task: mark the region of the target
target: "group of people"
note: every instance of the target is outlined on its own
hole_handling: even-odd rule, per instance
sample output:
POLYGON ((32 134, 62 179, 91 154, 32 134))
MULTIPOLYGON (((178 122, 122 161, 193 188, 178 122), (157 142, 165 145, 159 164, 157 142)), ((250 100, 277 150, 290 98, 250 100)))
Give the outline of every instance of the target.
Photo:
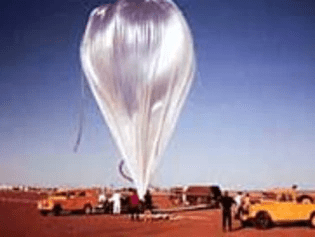
POLYGON ((136 219, 139 220, 139 215, 143 209, 151 212, 153 207, 152 204, 152 197, 150 192, 148 189, 144 197, 144 201, 140 200, 138 196, 137 191, 134 189, 129 189, 128 191, 128 195, 127 195, 123 197, 121 193, 122 192, 116 191, 108 200, 106 197, 105 192, 100 193, 99 198, 99 202, 104 204, 103 205, 104 210, 107 210, 111 213, 116 214, 120 214, 122 210, 122 205, 126 205, 127 207, 127 211, 130 215, 132 220, 136 219))
MULTIPOLYGON (((234 207, 235 219, 240 219, 242 214, 247 213, 250 205, 250 199, 249 194, 243 194, 242 192, 238 192, 235 198, 230 197, 228 191, 225 191, 223 196, 221 197, 220 202, 222 209, 222 225, 223 231, 232 231, 232 207, 234 207)), ((144 197, 144 201, 140 200, 137 193, 136 189, 129 189, 129 195, 127 195, 125 201, 128 206, 128 210, 127 210, 130 215, 131 220, 139 220, 139 216, 142 210, 152 212, 152 197, 148 189, 144 197)), ((99 195, 99 202, 104 203, 104 211, 105 209, 105 202, 107 207, 110 205, 109 212, 115 214, 120 214, 121 212, 122 200, 124 200, 120 192, 116 191, 111 197, 112 198, 107 199, 104 192, 99 195)))
POLYGON ((228 231, 232 231, 232 207, 235 206, 235 219, 240 219, 242 214, 248 212, 250 204, 250 197, 248 193, 244 195, 242 192, 238 192, 234 200, 233 198, 229 196, 228 191, 225 191, 223 196, 222 196, 220 201, 222 209, 222 225, 223 231, 227 231, 227 224, 228 226, 228 231))

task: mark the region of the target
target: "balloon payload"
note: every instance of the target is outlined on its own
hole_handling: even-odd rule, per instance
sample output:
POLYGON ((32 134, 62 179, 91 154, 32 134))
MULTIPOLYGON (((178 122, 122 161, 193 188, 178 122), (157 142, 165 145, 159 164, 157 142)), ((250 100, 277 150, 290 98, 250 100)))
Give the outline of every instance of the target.
POLYGON ((189 27, 184 17, 176 5, 170 0, 121 0, 113 4, 105 5, 94 9, 89 18, 83 37, 80 50, 81 62, 84 73, 102 114, 105 119, 135 183, 140 198, 143 198, 152 175, 174 130, 178 118, 192 83, 195 71, 195 58, 193 40, 189 27))

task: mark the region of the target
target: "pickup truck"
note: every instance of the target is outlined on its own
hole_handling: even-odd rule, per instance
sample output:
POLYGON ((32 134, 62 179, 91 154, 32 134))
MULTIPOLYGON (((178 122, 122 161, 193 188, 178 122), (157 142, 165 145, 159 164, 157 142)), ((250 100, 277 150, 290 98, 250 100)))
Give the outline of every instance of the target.
POLYGON ((91 214, 99 205, 98 198, 98 194, 96 190, 71 190, 67 191, 61 191, 55 192, 42 199, 38 201, 37 207, 41 214, 44 215, 51 214, 56 215, 60 215, 62 211, 71 212, 79 212, 87 214, 91 214))

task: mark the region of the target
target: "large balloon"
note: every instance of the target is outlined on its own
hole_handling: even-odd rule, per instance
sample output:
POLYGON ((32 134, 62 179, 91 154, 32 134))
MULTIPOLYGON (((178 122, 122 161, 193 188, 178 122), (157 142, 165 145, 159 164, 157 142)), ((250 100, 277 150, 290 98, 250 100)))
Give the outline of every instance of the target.
POLYGON ((184 17, 177 6, 171 0, 145 0, 139 1, 121 0, 112 5, 105 5, 94 9, 89 18, 81 44, 80 56, 83 69, 92 92, 115 140, 135 184, 140 198, 144 196, 152 174, 173 132, 177 120, 194 78, 195 66, 195 59, 193 41, 189 27, 184 17))

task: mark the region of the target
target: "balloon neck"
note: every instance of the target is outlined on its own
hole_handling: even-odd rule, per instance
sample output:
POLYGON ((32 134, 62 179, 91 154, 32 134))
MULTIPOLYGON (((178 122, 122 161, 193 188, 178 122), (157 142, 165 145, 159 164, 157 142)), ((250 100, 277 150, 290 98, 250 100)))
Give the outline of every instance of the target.
POLYGON ((138 194, 139 200, 144 201, 144 195, 138 194))

